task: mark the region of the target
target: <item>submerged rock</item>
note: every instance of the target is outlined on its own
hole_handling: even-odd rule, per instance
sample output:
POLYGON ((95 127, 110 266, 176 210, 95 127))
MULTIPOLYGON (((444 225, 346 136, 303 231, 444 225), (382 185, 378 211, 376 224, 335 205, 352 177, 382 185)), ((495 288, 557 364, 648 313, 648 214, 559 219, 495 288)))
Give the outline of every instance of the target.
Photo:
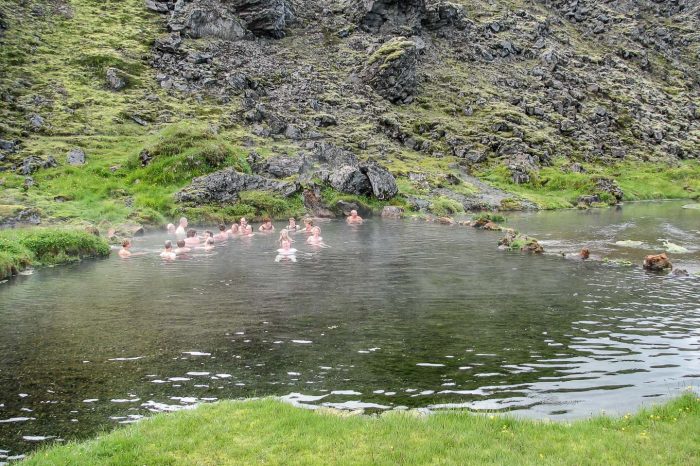
POLYGON ((656 272, 670 271, 672 268, 672 264, 665 253, 662 253, 657 255, 648 255, 644 258, 643 265, 643 269, 656 272))
POLYGON ((228 168, 211 174, 195 178, 190 185, 176 194, 177 201, 193 203, 197 205, 212 203, 224 203, 237 201, 241 192, 251 190, 261 190, 270 191, 288 197, 299 191, 299 185, 296 183, 276 181, 256 175, 250 175, 238 172, 233 168, 228 168))

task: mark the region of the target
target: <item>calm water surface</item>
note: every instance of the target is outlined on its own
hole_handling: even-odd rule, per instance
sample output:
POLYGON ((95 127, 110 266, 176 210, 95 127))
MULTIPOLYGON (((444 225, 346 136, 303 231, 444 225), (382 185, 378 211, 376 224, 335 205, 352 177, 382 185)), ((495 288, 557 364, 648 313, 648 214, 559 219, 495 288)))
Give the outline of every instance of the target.
MULTIPOLYGON (((257 235, 250 240, 234 239, 207 253, 198 251, 191 258, 165 263, 155 254, 165 235, 136 239, 134 250, 150 254, 121 261, 118 257, 37 271, 0 285, 0 462, 30 450, 46 440, 84 438, 104 428, 137 421, 152 412, 177 410, 217 399, 278 395, 298 404, 378 411, 406 407, 511 410, 521 416, 558 419, 583 417, 601 412, 624 413, 674 395, 700 381, 700 280, 648 274, 639 269, 594 262, 580 263, 554 255, 530 256, 496 250, 499 233, 406 221, 374 220, 355 228, 336 221, 320 225, 329 248, 317 249, 304 245, 305 235, 296 234, 297 262, 275 262, 276 236, 257 235)), ((700 271, 700 210, 681 209, 679 203, 627 205, 619 209, 513 214, 510 224, 543 239, 548 251, 575 251, 585 245, 597 256, 640 261, 644 254, 663 250, 662 238, 687 249, 687 253, 670 255, 675 264, 694 272, 700 271), (622 240, 642 241, 638 248, 615 245, 622 240)))

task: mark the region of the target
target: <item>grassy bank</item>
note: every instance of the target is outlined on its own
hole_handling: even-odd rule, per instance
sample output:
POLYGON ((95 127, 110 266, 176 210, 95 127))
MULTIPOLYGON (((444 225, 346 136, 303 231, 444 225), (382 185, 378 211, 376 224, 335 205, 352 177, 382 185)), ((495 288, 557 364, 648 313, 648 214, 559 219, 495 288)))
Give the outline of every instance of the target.
POLYGON ((195 410, 157 416, 90 441, 59 446, 38 452, 23 464, 80 465, 181 464, 378 464, 698 464, 700 457, 700 402, 696 395, 686 394, 667 404, 620 418, 601 417, 568 423, 553 423, 511 419, 507 417, 475 415, 464 411, 442 413, 422 418, 409 413, 392 412, 377 418, 361 416, 346 417, 298 409, 274 400, 227 402, 201 406, 195 410))
POLYGON ((94 235, 81 231, 61 229, 40 229, 24 229, 0 231, 0 279, 6 278, 30 266, 51 265, 75 261, 91 257, 102 257, 110 255, 110 248, 106 241, 94 235))

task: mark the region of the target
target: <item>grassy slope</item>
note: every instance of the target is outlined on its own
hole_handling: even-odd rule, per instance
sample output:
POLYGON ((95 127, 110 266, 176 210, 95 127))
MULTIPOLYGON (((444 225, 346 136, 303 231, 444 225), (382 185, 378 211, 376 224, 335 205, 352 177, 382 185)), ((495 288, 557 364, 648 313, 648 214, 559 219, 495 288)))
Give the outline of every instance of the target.
MULTIPOLYGON (((47 127, 24 138, 21 155, 55 156, 61 166, 32 174, 37 185, 24 190, 24 176, 0 171, 0 205, 38 207, 43 217, 63 221, 162 223, 183 214, 207 221, 229 220, 240 215, 299 215, 303 210, 299 196, 287 201, 258 193, 236 206, 188 211, 173 203, 173 193, 189 183, 190 178, 229 165, 242 167, 242 158, 252 149, 263 155, 298 151, 292 143, 254 137, 244 128, 231 124, 227 116, 241 105, 236 97, 229 104, 194 99, 158 87, 148 61, 152 42, 162 30, 162 18, 145 10, 141 0, 106 3, 90 0, 70 0, 71 20, 58 15, 37 17, 27 15, 34 5, 47 5, 45 0, 28 0, 24 9, 15 9, 5 0, 0 3, 9 14, 9 27, 0 50, 0 61, 7 72, 0 76, 0 90, 11 91, 16 102, 8 107, 8 117, 0 120, 0 133, 16 138, 27 127, 26 114, 36 111, 46 119, 47 127), (134 162, 142 150, 170 144, 180 151, 164 155, 151 169, 140 169, 134 162), (116 93, 107 89, 104 80, 106 68, 113 65, 128 73, 129 87, 116 93), (220 128, 217 135, 189 144, 179 136, 183 127, 203 134, 211 124, 220 128), (84 148, 89 162, 83 167, 65 166, 65 153, 74 146, 84 148), (145 128, 130 119, 133 114, 150 123, 145 128), (209 163, 212 149, 223 155, 216 163, 209 163)), ((434 78, 424 83, 415 104, 391 108, 390 114, 406 128, 436 125, 471 140, 490 133, 493 125, 505 119, 518 119, 528 141, 546 146, 556 135, 535 119, 515 111, 498 99, 485 65, 448 63, 431 71, 434 78), (461 115, 460 109, 483 97, 488 103, 469 116, 461 115)), ((579 195, 590 193, 592 176, 602 174, 617 178, 628 199, 696 197, 700 189, 700 162, 687 162, 682 169, 669 169, 660 163, 640 164, 628 163, 610 168, 590 166, 588 175, 565 173, 559 165, 543 169, 532 184, 512 185, 503 166, 496 161, 478 174, 492 184, 532 200, 546 208, 570 207, 579 195)), ((397 176, 402 194, 431 198, 424 187, 407 179, 408 172, 425 173, 431 186, 439 186, 447 173, 459 174, 454 157, 433 158, 414 151, 389 145, 389 159, 383 161, 397 176)), ((370 153, 388 143, 360 113, 339 126, 328 129, 329 138, 350 146, 369 137, 370 153)), ((316 40, 299 35, 287 38, 285 44, 310 63, 315 50, 305 42, 316 40)), ((486 22, 502 14, 502 8, 494 6, 492 11, 473 11, 470 16, 486 22)), ((463 195, 474 190, 468 183, 449 188, 463 195)), ((532 60, 512 64, 525 70, 535 64, 532 60)), ((345 44, 339 53, 355 53, 345 44)), ((504 132, 500 137, 507 141, 514 136, 504 132)), ((444 202, 437 198, 432 204, 440 207, 444 202)), ((446 146, 436 148, 448 154, 446 146)))
POLYGON ((24 464, 76 465, 81 464, 118 465, 143 464, 248 464, 259 463, 284 464, 697 464, 700 458, 700 401, 695 395, 688 394, 665 405, 617 419, 602 417, 568 423, 551 423, 521 420, 498 416, 483 416, 461 411, 437 414, 423 419, 404 413, 390 413, 379 418, 345 417, 302 410, 273 400, 226 402, 202 406, 193 411, 158 416, 91 441, 51 448, 34 454, 24 464))

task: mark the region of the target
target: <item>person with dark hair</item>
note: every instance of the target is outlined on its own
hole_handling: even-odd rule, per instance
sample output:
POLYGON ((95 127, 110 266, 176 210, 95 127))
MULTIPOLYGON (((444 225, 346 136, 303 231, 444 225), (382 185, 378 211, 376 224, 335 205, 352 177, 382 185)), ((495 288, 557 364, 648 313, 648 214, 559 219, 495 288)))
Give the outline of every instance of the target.
POLYGON ((131 248, 131 241, 125 238, 122 242, 122 246, 118 253, 119 257, 125 258, 130 257, 132 254, 129 249, 131 248))
POLYGON ((197 231, 193 229, 189 229, 187 232, 187 236, 185 240, 185 244, 189 247, 199 246, 200 241, 197 235, 197 231))
POLYGON ((181 239, 177 241, 177 247, 174 252, 177 256, 183 255, 191 251, 191 249, 190 248, 186 246, 186 241, 181 239))
POLYGON ((172 243, 170 240, 166 240, 164 246, 164 250, 160 253, 160 257, 166 259, 174 259, 176 258, 176 254, 177 253, 173 252, 172 243))
POLYGON ((263 224, 259 227, 259 231, 262 232, 274 232, 275 230, 274 225, 272 225, 271 220, 268 216, 263 219, 263 224))
POLYGON ((219 228, 219 233, 213 237, 217 241, 222 241, 227 240, 229 236, 226 230, 226 226, 224 224, 220 224, 218 228, 219 228))

